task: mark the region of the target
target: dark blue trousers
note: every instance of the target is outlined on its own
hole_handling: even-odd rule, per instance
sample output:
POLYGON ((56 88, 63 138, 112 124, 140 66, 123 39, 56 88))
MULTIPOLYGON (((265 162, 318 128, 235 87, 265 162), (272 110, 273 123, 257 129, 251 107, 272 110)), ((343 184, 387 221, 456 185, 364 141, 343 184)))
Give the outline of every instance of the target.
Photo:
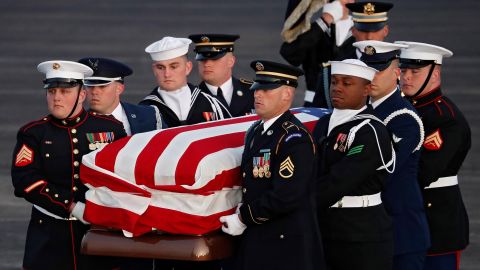
POLYGON ((393 270, 423 270, 424 268, 426 256, 426 251, 423 251, 419 252, 414 252, 396 255, 394 255, 393 262, 393 270))
POLYGON ((426 259, 425 266, 424 270, 459 270, 460 268, 460 259, 461 251, 456 251, 458 252, 455 252, 443 255, 427 256, 426 259))

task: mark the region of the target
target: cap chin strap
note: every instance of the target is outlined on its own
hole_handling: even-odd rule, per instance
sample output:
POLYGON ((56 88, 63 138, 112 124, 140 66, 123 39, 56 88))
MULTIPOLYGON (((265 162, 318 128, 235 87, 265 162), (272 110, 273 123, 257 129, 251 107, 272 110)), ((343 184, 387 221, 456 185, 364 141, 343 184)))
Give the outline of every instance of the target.
POLYGON ((78 105, 79 95, 80 92, 82 87, 82 84, 80 84, 79 90, 78 90, 76 99, 75 104, 68 116, 63 119, 67 119, 70 118, 75 111, 78 105))
POLYGON ((425 81, 418 91, 412 96, 409 96, 409 98, 414 98, 421 94, 424 89, 428 83, 430 79, 432 74, 435 67, 435 63, 432 63, 429 71, 428 76, 427 76, 425 81))

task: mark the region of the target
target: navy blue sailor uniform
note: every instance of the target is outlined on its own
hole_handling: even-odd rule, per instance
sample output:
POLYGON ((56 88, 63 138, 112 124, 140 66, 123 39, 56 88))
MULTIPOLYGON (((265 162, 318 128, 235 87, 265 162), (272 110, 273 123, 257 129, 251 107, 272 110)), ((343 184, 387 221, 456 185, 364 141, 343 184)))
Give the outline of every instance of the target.
MULTIPOLYGON (((238 79, 232 76, 233 92, 231 101, 227 108, 233 117, 243 116, 254 113, 254 91, 250 91, 250 86, 254 82, 243 79, 238 79)), ((203 81, 199 84, 199 87, 202 91, 208 94, 214 96, 203 81)))
POLYGON ((385 189, 385 182, 391 169, 394 158, 389 134, 382 122, 374 117, 372 109, 368 108, 359 113, 352 119, 333 128, 327 136, 330 116, 326 116, 320 119, 315 128, 313 135, 319 151, 317 180, 317 201, 319 209, 319 221, 322 234, 327 264, 332 269, 376 269, 383 270, 392 268, 393 246, 393 236, 391 219, 380 199, 380 193, 385 189))
POLYGON ((449 98, 443 95, 441 89, 439 88, 424 95, 412 98, 410 100, 422 118, 425 130, 425 138, 420 159, 418 179, 423 192, 425 207, 431 235, 431 246, 428 255, 445 254, 465 249, 469 242, 469 222, 458 182, 457 174, 471 147, 471 132, 469 124, 460 110, 449 98))
POLYGON ((184 120, 180 120, 173 110, 169 108, 162 98, 158 91, 158 87, 154 88, 155 89, 138 104, 142 105, 148 105, 157 107, 167 127, 172 127, 195 124, 210 121, 230 118, 231 116, 229 110, 214 97, 201 91, 198 87, 188 84, 189 87, 192 93, 190 104, 190 109, 187 118, 184 120))
POLYGON ((258 121, 247 131, 241 168, 243 179, 243 204, 239 209, 242 220, 247 226, 241 238, 238 253, 237 269, 324 269, 324 262, 320 234, 318 228, 313 191, 316 153, 315 146, 309 134, 297 118, 288 111, 280 116, 269 128, 262 133, 259 129, 264 127, 258 121))
POLYGON ((15 196, 24 198, 33 204, 31 218, 28 229, 23 265, 24 269, 96 269, 100 267, 100 261, 89 256, 80 255, 80 244, 83 236, 90 226, 85 225, 75 218, 70 216, 69 208, 72 202, 84 202, 87 189, 80 181, 79 169, 82 156, 103 145, 126 136, 122 123, 111 117, 103 116, 83 110, 78 116, 63 120, 57 119, 51 116, 47 116, 40 120, 29 123, 20 129, 17 135, 17 141, 13 154, 13 162, 11 172, 15 196))
POLYGON ((394 254, 398 255, 416 252, 426 251, 430 245, 430 238, 428 229, 428 225, 423 204, 423 198, 420 187, 418 184, 418 166, 421 146, 424 138, 424 130, 422 122, 415 109, 407 100, 402 97, 400 92, 397 88, 394 93, 374 108, 374 114, 386 124, 387 128, 391 134, 394 145, 396 156, 395 170, 390 176, 387 181, 385 190, 381 195, 388 213, 392 217, 394 226, 394 254))

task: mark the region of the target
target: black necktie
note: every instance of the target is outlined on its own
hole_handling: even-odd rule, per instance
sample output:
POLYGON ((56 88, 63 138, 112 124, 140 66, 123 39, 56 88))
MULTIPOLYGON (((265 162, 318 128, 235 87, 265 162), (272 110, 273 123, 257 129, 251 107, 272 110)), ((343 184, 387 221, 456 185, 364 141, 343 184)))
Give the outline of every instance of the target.
POLYGON ((221 88, 219 87, 218 86, 216 98, 225 106, 228 107, 228 104, 223 94, 223 92, 221 88))
POLYGON ((255 141, 258 141, 262 135, 262 134, 264 130, 264 124, 262 123, 256 127, 254 133, 253 137, 251 141, 250 147, 251 149, 255 141))

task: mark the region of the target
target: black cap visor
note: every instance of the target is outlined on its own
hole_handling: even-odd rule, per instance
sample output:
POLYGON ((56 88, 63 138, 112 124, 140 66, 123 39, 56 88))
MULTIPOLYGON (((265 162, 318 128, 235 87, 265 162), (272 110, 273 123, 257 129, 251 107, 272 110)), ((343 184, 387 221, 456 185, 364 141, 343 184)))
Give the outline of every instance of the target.
POLYGON ((435 64, 435 62, 433 60, 429 60, 413 59, 400 58, 400 68, 404 69, 405 68, 412 69, 416 69, 421 68, 427 66, 431 64, 435 64))
POLYGON ((195 59, 196 61, 215 60, 219 59, 224 56, 227 52, 225 51, 221 52, 197 52, 195 59))
POLYGON ((82 84, 82 82, 81 80, 65 78, 48 78, 50 79, 46 79, 43 81, 44 85, 44 89, 55 88, 71 88, 82 84))
POLYGON ((358 31, 365 32, 376 32, 380 30, 385 26, 388 24, 385 22, 366 23, 364 22, 356 22, 355 21, 354 26, 358 31))

